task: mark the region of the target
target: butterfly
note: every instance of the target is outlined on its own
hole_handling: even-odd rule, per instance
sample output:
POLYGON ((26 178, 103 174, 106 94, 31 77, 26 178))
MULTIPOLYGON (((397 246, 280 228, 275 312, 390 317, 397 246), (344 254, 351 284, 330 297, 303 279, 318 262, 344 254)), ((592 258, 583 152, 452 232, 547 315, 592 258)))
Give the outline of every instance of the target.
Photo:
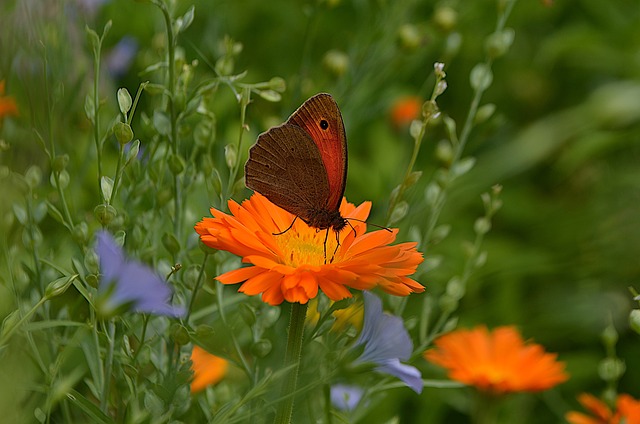
MULTIPOLYGON (((259 135, 257 142, 249 149, 249 157, 245 166, 245 181, 247 187, 263 195, 273 203, 300 218, 308 225, 319 230, 326 230, 333 229, 337 235, 349 222, 340 214, 339 207, 344 194, 347 172, 347 143, 343 120, 337 104, 330 94, 320 93, 308 99, 292 114, 286 122, 259 135)), ((326 236, 325 238, 325 263, 326 261, 326 236)))

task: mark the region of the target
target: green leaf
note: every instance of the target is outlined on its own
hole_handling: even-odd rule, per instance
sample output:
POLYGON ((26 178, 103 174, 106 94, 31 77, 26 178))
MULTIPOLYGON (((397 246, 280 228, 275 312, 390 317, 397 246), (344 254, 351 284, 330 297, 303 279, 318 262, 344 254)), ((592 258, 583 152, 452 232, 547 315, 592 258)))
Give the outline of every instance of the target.
POLYGON ((67 393, 67 398, 71 403, 75 405, 87 415, 89 422, 100 424, 112 424, 116 422, 101 411, 95 403, 89 400, 80 393, 74 389, 72 389, 67 393))
POLYGON ((406 216, 409 210, 409 204, 405 201, 400 201, 394 208, 389 219, 389 225, 392 225, 398 222, 406 216))
POLYGON ((162 135, 167 136, 171 133, 171 123, 168 116, 163 112, 159 110, 155 110, 153 116, 153 122, 154 126, 158 132, 158 133, 162 135))
POLYGON ((21 206, 15 203, 13 203, 12 207, 15 215, 18 221, 25 227, 28 223, 28 215, 25 209, 21 206))
POLYGON ((454 178, 461 176, 465 174, 472 169, 476 161, 474 157, 466 157, 455 163, 451 168, 451 174, 454 178))
POLYGON ((49 215, 61 224, 65 225, 64 219, 62 214, 53 204, 46 200, 46 204, 49 215))
POLYGON ((85 31, 87 35, 88 40, 94 52, 94 54, 96 54, 100 45, 100 39, 97 33, 92 29, 87 26, 85 26, 85 31))
POLYGON ((192 5, 189 9, 180 19, 179 32, 184 32, 192 23, 194 19, 194 16, 195 6, 192 5))

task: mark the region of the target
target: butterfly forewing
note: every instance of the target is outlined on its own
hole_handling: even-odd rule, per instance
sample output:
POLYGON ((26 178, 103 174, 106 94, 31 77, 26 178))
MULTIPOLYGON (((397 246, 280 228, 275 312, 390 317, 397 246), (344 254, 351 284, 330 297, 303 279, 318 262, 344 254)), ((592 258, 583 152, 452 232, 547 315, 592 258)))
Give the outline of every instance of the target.
POLYGON ((260 135, 255 145, 250 149, 249 158, 245 166, 246 182, 247 187, 262 194, 275 204, 303 219, 307 218, 310 211, 324 209, 329 197, 329 185, 326 171, 319 152, 310 136, 302 129, 294 125, 283 124, 260 135))

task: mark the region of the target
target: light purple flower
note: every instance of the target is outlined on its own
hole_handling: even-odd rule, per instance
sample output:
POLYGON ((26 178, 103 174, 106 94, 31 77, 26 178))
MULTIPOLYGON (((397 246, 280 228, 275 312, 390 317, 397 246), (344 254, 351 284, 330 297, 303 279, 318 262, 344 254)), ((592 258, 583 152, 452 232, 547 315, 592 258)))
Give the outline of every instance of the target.
POLYGON ((338 409, 342 411, 353 411, 360 401, 364 393, 363 389, 356 386, 352 386, 341 384, 331 385, 330 392, 331 403, 338 409))
POLYGON ((107 298, 102 306, 109 312, 114 311, 123 306, 130 306, 134 311, 138 312, 177 317, 183 316, 185 312, 184 308, 172 306, 170 302, 172 291, 169 285, 153 270, 143 263, 125 258, 123 251, 116 243, 113 237, 107 231, 99 231, 96 236, 97 241, 96 252, 99 258, 102 277, 98 289, 99 293, 107 298))
POLYGON ((422 393, 423 383, 420 371, 415 367, 403 364, 399 361, 409 359, 413 350, 413 344, 400 318, 383 312, 381 299, 371 293, 363 291, 364 303, 364 319, 363 328, 355 346, 364 345, 364 350, 361 356, 357 359, 355 363, 373 363, 378 366, 374 370, 395 376, 402 380, 405 384, 417 393, 422 393))
POLYGON ((113 48, 105 58, 106 65, 109 72, 114 78, 119 78, 126 75, 134 60, 138 51, 138 43, 136 39, 130 36, 124 36, 113 48))

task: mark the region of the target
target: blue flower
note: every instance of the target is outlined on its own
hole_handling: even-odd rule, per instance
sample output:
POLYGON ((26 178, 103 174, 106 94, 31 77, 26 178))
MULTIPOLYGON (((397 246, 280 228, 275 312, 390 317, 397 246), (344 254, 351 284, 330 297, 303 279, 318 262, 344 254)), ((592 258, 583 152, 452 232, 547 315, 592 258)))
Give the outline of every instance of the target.
POLYGON ((338 409, 342 411, 353 411, 360 401, 364 393, 362 389, 358 387, 341 384, 338 384, 331 386, 330 393, 331 403, 338 409))
POLYGON ((96 236, 97 240, 96 251, 99 258, 102 277, 98 289, 104 300, 102 311, 109 313, 123 307, 131 307, 134 311, 138 312, 177 317, 183 316, 185 312, 184 308, 174 307, 170 302, 172 291, 169 285, 149 267, 139 262, 125 258, 123 251, 116 243, 113 237, 107 231, 99 231, 96 236))
POLYGON ((365 316, 362 331, 355 346, 364 345, 364 350, 361 356, 357 359, 355 363, 373 363, 377 365, 375 370, 384 373, 392 375, 399 378, 409 387, 417 393, 422 393, 423 383, 420 371, 415 367, 403 364, 399 361, 409 359, 413 350, 413 344, 400 318, 383 312, 381 300, 373 294, 363 290, 365 316))

